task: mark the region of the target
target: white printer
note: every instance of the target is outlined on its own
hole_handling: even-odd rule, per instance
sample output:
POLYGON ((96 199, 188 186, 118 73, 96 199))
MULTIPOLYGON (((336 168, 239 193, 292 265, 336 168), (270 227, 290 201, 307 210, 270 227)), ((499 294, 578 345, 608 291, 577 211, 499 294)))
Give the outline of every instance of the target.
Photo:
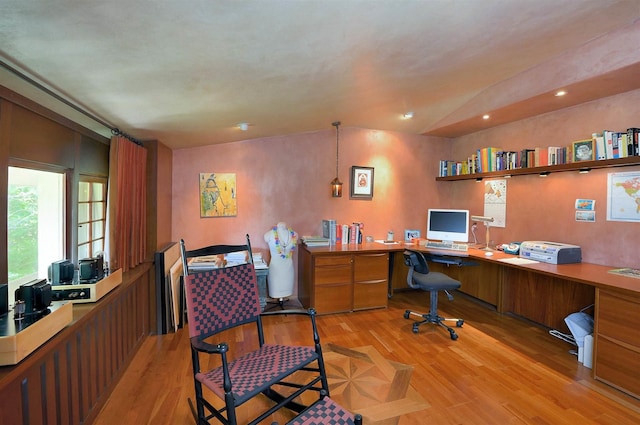
POLYGON ((519 255, 520 257, 547 263, 555 264, 581 263, 581 249, 579 246, 561 243, 544 241, 525 241, 521 243, 519 255))

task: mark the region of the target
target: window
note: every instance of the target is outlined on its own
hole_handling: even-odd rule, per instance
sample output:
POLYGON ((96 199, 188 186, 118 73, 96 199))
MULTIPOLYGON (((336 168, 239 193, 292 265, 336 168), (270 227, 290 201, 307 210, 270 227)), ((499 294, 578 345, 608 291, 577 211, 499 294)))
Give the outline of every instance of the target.
POLYGON ((64 258, 65 224, 64 210, 65 194, 65 175, 61 173, 14 167, 8 167, 8 278, 9 286, 9 302, 13 304, 15 291, 19 285, 38 278, 46 278, 49 265, 53 262, 64 258))
POLYGON ((78 260, 82 259, 92 257, 103 253, 105 245, 106 201, 106 179, 96 178, 81 175, 79 185, 78 210, 78 260))

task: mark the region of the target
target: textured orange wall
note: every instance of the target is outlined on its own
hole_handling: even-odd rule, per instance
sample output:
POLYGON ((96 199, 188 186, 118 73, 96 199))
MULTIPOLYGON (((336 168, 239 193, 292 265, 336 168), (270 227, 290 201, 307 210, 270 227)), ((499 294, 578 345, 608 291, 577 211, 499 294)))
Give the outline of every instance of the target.
MULTIPOLYGON (((640 118, 637 113, 640 102, 640 91, 634 91, 451 140, 346 127, 340 129, 340 177, 344 184, 343 198, 331 198, 329 183, 335 176, 335 129, 315 132, 173 151, 173 189, 172 232, 173 240, 184 238, 190 248, 215 243, 239 243, 248 232, 255 250, 268 252, 262 234, 279 221, 286 221, 300 234, 320 234, 322 218, 334 218, 340 223, 365 222, 365 234, 381 239, 391 229, 399 239, 406 228, 425 230, 426 210, 431 207, 467 208, 474 214, 483 215, 483 185, 473 181, 435 182, 438 161, 443 158, 462 159, 479 147, 492 145, 510 149, 567 144, 603 129, 622 130, 632 126, 640 126, 640 118), (198 176, 200 172, 237 173, 239 216, 230 218, 199 218, 198 176), (349 200, 349 168, 354 165, 375 167, 374 197, 372 201, 349 200)), ((506 228, 493 228, 490 235, 495 242, 519 240, 545 240, 577 244, 582 247, 583 261, 622 267, 640 267, 637 246, 640 239, 640 223, 607 222, 606 214, 607 174, 613 172, 640 171, 640 166, 595 170, 585 176, 575 172, 555 173, 544 179, 537 176, 519 176, 508 180, 507 215, 506 228), (576 198, 596 199, 596 223, 576 223, 574 205, 576 198)), ((481 225, 478 240, 485 241, 481 225)))
POLYGON ((364 234, 380 238, 386 237, 387 230, 393 230, 398 238, 403 236, 405 228, 425 230, 427 208, 447 206, 449 185, 436 185, 434 177, 437 173, 438 160, 446 156, 451 141, 429 137, 345 127, 340 128, 339 176, 343 183, 343 198, 331 198, 330 183, 335 176, 336 133, 334 128, 322 131, 189 149, 176 150, 173 154, 173 199, 172 232, 174 240, 184 239, 188 246, 193 248, 213 243, 241 243, 245 233, 250 233, 253 249, 267 253, 267 246, 263 239, 264 233, 279 221, 288 222, 300 235, 321 234, 321 219, 335 219, 339 223, 363 222, 365 226, 364 234), (238 217, 222 218, 199 218, 198 176, 201 172, 236 173, 237 183, 238 217), (352 165, 374 167, 374 195, 372 200, 349 200, 350 169, 352 165))
MULTIPOLYGON (((600 264, 624 267, 640 267, 640 255, 637 248, 640 238, 640 223, 626 222, 612 222, 606 220, 607 195, 607 177, 609 173, 640 171, 640 166, 592 170, 588 175, 575 172, 553 173, 544 179, 538 176, 516 176, 507 180, 508 191, 507 200, 506 227, 491 229, 491 238, 497 242, 529 240, 544 240, 576 244, 582 247, 583 261, 600 264), (596 223, 575 222, 575 205, 576 198, 596 199, 596 223)), ((456 139, 452 146, 452 158, 463 159, 479 147, 492 146, 515 150, 527 147, 568 145, 572 141, 589 138, 592 132, 600 132, 605 129, 624 132, 628 127, 639 127, 640 90, 630 92, 476 133, 456 139)), ((453 198, 459 202, 468 199, 467 207, 476 214, 483 214, 483 185, 472 181, 445 183, 454 186, 453 198)), ((477 236, 484 241, 484 232, 477 236)))

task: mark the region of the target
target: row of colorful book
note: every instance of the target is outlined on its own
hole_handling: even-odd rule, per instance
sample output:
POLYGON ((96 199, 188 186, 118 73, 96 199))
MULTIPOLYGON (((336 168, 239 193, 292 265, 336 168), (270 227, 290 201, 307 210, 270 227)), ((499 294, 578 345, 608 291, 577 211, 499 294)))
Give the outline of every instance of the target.
POLYGON ((624 158, 630 156, 640 156, 640 128, 630 128, 625 132, 617 132, 605 130, 601 133, 593 133, 591 138, 572 142, 569 146, 556 146, 528 148, 517 151, 511 151, 495 147, 487 147, 479 149, 465 160, 461 161, 447 160, 441 160, 439 164, 439 176, 441 177, 509 170, 513 169, 556 165, 582 161, 624 158))
POLYGON ((605 130, 601 133, 595 133, 592 135, 595 151, 595 160, 623 158, 631 156, 636 156, 640 155, 640 146, 639 142, 640 132, 640 128, 630 128, 625 132, 618 132, 605 130))

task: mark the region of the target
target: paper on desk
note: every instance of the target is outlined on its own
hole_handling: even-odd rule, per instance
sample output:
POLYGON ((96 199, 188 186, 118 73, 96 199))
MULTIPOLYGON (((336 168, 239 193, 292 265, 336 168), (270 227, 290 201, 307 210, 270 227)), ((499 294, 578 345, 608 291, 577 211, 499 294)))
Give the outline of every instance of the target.
POLYGON ((396 241, 379 240, 375 240, 375 242, 387 245, 393 245, 400 244, 400 242, 396 241))
POLYGON ((518 257, 513 257, 515 258, 508 258, 498 259, 498 262, 499 261, 511 264, 518 265, 532 264, 539 263, 539 261, 532 260, 518 257))

